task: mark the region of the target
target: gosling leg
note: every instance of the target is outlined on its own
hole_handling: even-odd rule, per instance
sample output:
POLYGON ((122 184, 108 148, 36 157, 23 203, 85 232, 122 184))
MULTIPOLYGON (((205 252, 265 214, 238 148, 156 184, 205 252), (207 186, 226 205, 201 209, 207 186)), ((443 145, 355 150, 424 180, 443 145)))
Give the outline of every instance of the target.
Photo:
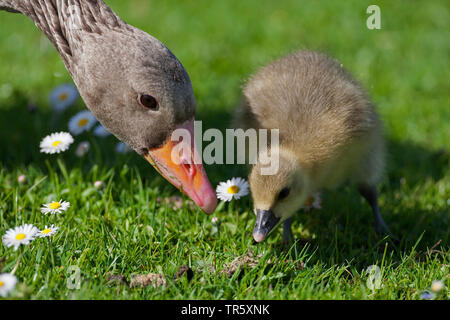
POLYGON ((374 226, 375 232, 379 235, 382 233, 392 236, 390 231, 383 219, 378 206, 378 197, 377 190, 376 186, 363 184, 358 185, 358 190, 362 197, 365 198, 372 208, 375 221, 374 222, 374 226))
POLYGON ((289 243, 293 241, 294 239, 294 238, 291 227, 293 220, 293 218, 291 217, 289 218, 283 222, 283 234, 282 236, 283 242, 289 243))

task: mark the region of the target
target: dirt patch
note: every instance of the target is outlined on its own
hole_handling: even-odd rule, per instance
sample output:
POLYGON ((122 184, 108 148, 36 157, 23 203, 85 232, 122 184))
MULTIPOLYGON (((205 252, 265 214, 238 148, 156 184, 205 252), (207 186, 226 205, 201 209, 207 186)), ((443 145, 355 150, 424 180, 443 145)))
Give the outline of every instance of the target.
POLYGON ((128 282, 125 276, 120 274, 109 274, 107 278, 108 285, 114 286, 123 285, 121 284, 128 285, 128 282))
POLYGON ((138 287, 146 287, 152 284, 154 288, 166 285, 166 280, 163 274, 159 274, 149 273, 151 274, 143 275, 137 275, 131 278, 130 285, 131 288, 138 287))
POLYGON ((259 255, 255 257, 252 252, 248 250, 247 254, 242 255, 237 257, 220 272, 220 274, 225 274, 230 278, 238 271, 244 269, 250 269, 255 268, 258 264, 259 260, 262 256, 262 254, 259 255))

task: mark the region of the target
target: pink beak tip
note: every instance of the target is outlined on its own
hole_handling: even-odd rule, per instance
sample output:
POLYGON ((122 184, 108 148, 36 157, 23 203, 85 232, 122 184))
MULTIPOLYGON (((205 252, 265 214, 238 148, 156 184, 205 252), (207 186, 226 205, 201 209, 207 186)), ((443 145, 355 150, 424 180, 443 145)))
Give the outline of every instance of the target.
POLYGON ((203 202, 199 204, 199 206, 205 213, 209 215, 213 213, 215 210, 217 206, 218 202, 216 195, 214 191, 208 182, 202 189, 203 192, 200 193, 201 202, 203 202))

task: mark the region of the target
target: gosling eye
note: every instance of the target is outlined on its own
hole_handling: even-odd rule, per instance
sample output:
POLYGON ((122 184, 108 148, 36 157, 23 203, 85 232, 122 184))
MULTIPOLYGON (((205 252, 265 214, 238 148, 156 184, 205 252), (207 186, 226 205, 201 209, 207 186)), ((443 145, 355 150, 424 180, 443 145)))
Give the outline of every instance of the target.
POLYGON ((282 200, 286 198, 289 194, 290 193, 290 189, 286 187, 284 188, 280 191, 278 196, 278 200, 282 200))
POLYGON ((141 94, 138 98, 139 103, 144 107, 153 111, 157 111, 159 108, 158 102, 157 101, 153 96, 146 94, 141 94))

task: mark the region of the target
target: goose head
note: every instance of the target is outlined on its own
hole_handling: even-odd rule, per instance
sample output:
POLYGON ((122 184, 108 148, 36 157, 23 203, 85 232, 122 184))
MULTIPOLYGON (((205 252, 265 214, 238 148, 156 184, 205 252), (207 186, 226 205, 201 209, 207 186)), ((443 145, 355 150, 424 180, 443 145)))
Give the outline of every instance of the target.
POLYGON ((128 26, 118 31, 109 29, 102 32, 101 37, 94 33, 83 33, 83 45, 77 49, 76 59, 70 60, 68 67, 87 106, 104 127, 132 148, 154 166, 166 179, 192 199, 205 213, 212 213, 216 208, 217 200, 198 155, 194 142, 194 118, 196 104, 190 79, 179 60, 157 39, 134 27, 128 26), (172 139, 173 133, 182 130, 184 138, 172 139))
POLYGON ((261 168, 266 166, 258 161, 252 169, 249 178, 249 183, 253 200, 254 207, 254 211, 256 218, 253 234, 255 241, 260 242, 264 240, 272 230, 289 218, 300 208, 301 208, 310 192, 308 175, 301 167, 293 153, 289 152, 285 149, 280 148, 279 153, 279 165, 278 170, 275 174, 269 175, 263 175, 261 168))
POLYGON ((101 0, 83 1, 0 1, 0 10, 22 13, 32 19, 54 45, 77 86, 81 95, 87 106, 98 120, 112 133, 146 159, 169 181, 195 201, 201 209, 207 213, 212 213, 216 207, 217 200, 195 148, 193 128, 195 109, 195 100, 189 76, 177 58, 160 41, 148 34, 126 23, 101 0), (183 138, 176 141, 170 138, 177 129, 184 131, 183 138))

